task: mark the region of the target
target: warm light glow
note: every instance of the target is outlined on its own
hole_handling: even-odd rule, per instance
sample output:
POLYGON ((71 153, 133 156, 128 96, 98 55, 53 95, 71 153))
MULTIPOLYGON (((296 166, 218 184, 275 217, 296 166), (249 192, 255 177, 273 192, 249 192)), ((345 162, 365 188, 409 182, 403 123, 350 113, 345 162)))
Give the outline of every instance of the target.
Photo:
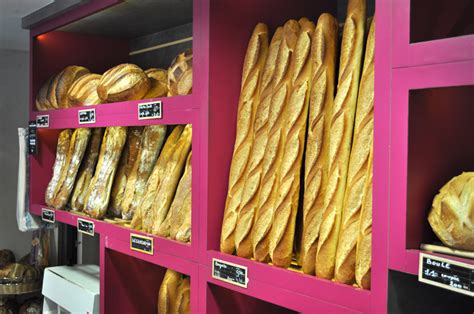
POLYGON ((39 40, 43 40, 46 36, 46 34, 42 34, 42 35, 37 36, 38 41, 39 40))

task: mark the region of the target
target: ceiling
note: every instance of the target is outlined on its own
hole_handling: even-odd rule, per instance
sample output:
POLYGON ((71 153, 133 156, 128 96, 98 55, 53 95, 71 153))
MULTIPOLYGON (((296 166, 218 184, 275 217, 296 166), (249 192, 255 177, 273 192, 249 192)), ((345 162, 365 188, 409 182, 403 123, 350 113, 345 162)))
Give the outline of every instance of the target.
POLYGON ((28 36, 28 31, 21 28, 21 18, 26 15, 40 8, 53 1, 51 0, 0 0, 0 49, 15 50, 23 50, 25 51, 29 49, 28 36))

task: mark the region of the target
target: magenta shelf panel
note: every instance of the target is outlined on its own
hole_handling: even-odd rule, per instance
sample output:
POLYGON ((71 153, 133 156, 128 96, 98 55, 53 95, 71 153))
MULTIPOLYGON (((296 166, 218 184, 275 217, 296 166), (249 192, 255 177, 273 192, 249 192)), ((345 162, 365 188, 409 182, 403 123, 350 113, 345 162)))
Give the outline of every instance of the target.
POLYGON ((389 268, 413 274, 417 272, 417 261, 420 244, 436 240, 427 221, 427 216, 433 198, 437 192, 448 180, 464 171, 473 171, 474 148, 465 142, 472 143, 472 127, 469 122, 473 115, 472 97, 474 90, 474 60, 456 63, 435 65, 423 67, 398 69, 393 71, 391 144, 390 159, 390 209, 389 268), (442 92, 447 89, 448 95, 442 92))
MULTIPOLYGON (((468 35, 428 41, 413 43, 410 42, 410 27, 416 27, 416 23, 425 23, 428 21, 420 20, 411 21, 410 16, 410 7, 412 2, 418 0, 398 0, 393 2, 393 26, 392 30, 393 46, 393 67, 396 68, 435 64, 470 60, 474 59, 474 35, 468 35)), ((442 2, 450 2, 445 0, 432 2, 420 1, 426 5, 438 5, 442 2)), ((443 20, 446 18, 455 18, 455 15, 444 16, 440 23, 455 23, 452 21, 443 20)), ((457 2, 448 4, 448 6, 456 7, 457 2)), ((467 0, 465 4, 467 7, 467 0)))

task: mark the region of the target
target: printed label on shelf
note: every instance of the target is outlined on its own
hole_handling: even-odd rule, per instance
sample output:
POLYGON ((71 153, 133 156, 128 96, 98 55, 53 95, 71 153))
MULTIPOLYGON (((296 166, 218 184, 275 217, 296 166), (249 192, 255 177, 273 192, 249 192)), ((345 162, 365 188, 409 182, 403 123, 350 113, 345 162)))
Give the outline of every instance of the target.
POLYGON ((80 218, 78 218, 77 223, 77 230, 82 233, 92 236, 94 236, 95 232, 95 226, 94 222, 90 221, 80 218))
POLYGON ((138 119, 140 120, 155 119, 161 119, 162 117, 162 102, 160 101, 154 101, 156 102, 140 103, 138 105, 138 119))
POLYGON ((42 221, 44 221, 50 223, 55 223, 55 211, 50 209, 44 208, 42 208, 42 221))
POLYGON ((28 153, 34 155, 38 154, 38 143, 37 132, 36 121, 31 121, 29 122, 28 131, 28 153))
POLYGON ((249 280, 248 277, 248 271, 247 267, 239 265, 225 261, 213 258, 212 263, 212 277, 219 280, 245 288, 247 288, 249 280))
POLYGON ((36 118, 36 127, 39 128, 48 128, 49 126, 49 115, 38 115, 36 118))
POLYGON ((474 296, 474 265, 472 265, 444 258, 423 253, 420 253, 419 260, 419 269, 418 280, 421 282, 471 296, 474 296))
POLYGON ((136 234, 131 233, 130 236, 130 248, 133 250, 151 255, 155 254, 154 253, 154 243, 153 238, 136 234))
POLYGON ((85 109, 83 110, 79 110, 78 113, 78 120, 79 124, 91 124, 96 123, 96 114, 95 109, 85 109))

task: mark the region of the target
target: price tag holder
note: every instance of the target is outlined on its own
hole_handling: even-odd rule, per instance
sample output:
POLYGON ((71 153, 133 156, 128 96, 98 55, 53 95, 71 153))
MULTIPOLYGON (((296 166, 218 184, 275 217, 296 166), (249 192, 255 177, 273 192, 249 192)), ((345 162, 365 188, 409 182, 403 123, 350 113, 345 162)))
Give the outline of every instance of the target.
POLYGON ((212 277, 219 280, 238 286, 243 288, 247 288, 249 280, 248 277, 248 271, 247 267, 239 265, 225 261, 213 258, 212 263, 212 277))
POLYGON ((154 243, 153 238, 136 234, 131 233, 130 236, 130 246, 131 250, 134 250, 143 253, 151 255, 155 254, 154 253, 154 243))
POLYGON ((94 236, 95 232, 95 226, 94 222, 80 218, 78 218, 77 223, 77 230, 82 233, 92 236, 94 236))
POLYGON ((94 108, 90 109, 78 110, 78 123, 81 124, 92 124, 96 123, 96 113, 94 108))
POLYGON ((471 265, 464 263, 423 253, 420 253, 419 260, 419 267, 418 280, 421 282, 470 296, 474 296, 474 265, 471 265))
POLYGON ((28 153, 32 155, 34 155, 38 154, 38 141, 37 132, 36 121, 31 121, 29 122, 28 131, 28 153))
POLYGON ((50 209, 44 208, 42 208, 42 217, 41 215, 42 221, 44 221, 50 223, 55 223, 55 211, 50 209))
POLYGON ((138 106, 138 120, 159 119, 163 118, 162 117, 162 101, 154 101, 156 102, 139 103, 138 106))
POLYGON ((36 127, 39 128, 49 128, 49 115, 38 115, 36 118, 36 127))

